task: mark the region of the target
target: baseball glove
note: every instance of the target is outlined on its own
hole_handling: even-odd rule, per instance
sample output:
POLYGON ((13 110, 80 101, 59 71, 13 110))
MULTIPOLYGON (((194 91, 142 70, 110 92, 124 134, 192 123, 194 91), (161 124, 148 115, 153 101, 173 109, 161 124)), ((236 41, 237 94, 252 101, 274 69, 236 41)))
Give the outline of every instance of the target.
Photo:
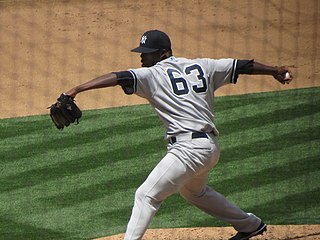
POLYGON ((74 103, 74 98, 70 96, 63 93, 60 96, 57 100, 57 102, 53 104, 49 107, 50 109, 50 116, 52 120, 55 125, 59 130, 63 130, 64 127, 68 127, 71 123, 77 122, 78 125, 79 121, 80 117, 81 119, 82 113, 78 106, 74 103))

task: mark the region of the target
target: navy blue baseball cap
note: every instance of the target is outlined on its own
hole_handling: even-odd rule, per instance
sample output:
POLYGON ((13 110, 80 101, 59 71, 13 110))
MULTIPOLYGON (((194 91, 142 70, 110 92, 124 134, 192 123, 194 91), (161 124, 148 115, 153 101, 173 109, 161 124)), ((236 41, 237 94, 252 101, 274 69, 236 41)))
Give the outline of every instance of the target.
POLYGON ((162 49, 169 50, 171 50, 171 43, 170 39, 167 34, 161 31, 157 30, 151 30, 144 33, 141 38, 139 47, 135 48, 131 50, 132 52, 145 53, 152 53, 162 49))

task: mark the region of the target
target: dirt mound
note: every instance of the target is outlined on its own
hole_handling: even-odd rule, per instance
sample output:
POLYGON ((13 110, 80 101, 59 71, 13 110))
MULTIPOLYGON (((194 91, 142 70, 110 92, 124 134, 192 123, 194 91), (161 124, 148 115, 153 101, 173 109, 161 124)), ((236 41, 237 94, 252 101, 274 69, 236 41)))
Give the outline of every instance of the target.
MULTIPOLYGON (((190 228, 168 229, 148 229, 145 235, 144 240, 207 240, 217 240, 228 239, 236 233, 232 227, 208 227, 204 228, 190 228)), ((254 239, 291 240, 295 239, 304 240, 311 240, 320 239, 320 225, 269 225, 267 232, 263 235, 255 237, 254 239)), ((118 240, 123 239, 123 234, 119 234, 113 236, 102 238, 97 239, 99 240, 118 240)))

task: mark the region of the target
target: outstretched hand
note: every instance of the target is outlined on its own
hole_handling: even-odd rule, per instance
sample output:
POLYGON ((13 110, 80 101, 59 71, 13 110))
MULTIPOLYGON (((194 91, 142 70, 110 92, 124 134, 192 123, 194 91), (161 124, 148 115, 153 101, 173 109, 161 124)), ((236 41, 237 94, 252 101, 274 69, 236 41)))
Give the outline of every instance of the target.
POLYGON ((278 67, 278 71, 277 74, 273 75, 274 78, 282 84, 285 85, 283 84, 288 84, 293 80, 293 76, 290 70, 285 66, 280 66, 282 67, 278 67))

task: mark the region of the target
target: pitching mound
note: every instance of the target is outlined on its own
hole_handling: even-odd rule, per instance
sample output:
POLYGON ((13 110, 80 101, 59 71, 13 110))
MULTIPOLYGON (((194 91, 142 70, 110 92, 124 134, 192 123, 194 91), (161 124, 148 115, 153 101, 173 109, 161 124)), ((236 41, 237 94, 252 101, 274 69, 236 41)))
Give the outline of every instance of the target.
MULTIPOLYGON (((205 228, 190 228, 168 229, 149 229, 145 235, 144 240, 210 240, 220 240, 229 238, 235 234, 235 230, 231 227, 209 227, 205 228)), ((255 237, 254 239, 291 240, 295 239, 304 240, 311 240, 320 239, 320 225, 268 225, 268 231, 263 235, 255 237)), ((118 240, 123 239, 124 234, 119 234, 113 236, 102 238, 96 240, 118 240)))

